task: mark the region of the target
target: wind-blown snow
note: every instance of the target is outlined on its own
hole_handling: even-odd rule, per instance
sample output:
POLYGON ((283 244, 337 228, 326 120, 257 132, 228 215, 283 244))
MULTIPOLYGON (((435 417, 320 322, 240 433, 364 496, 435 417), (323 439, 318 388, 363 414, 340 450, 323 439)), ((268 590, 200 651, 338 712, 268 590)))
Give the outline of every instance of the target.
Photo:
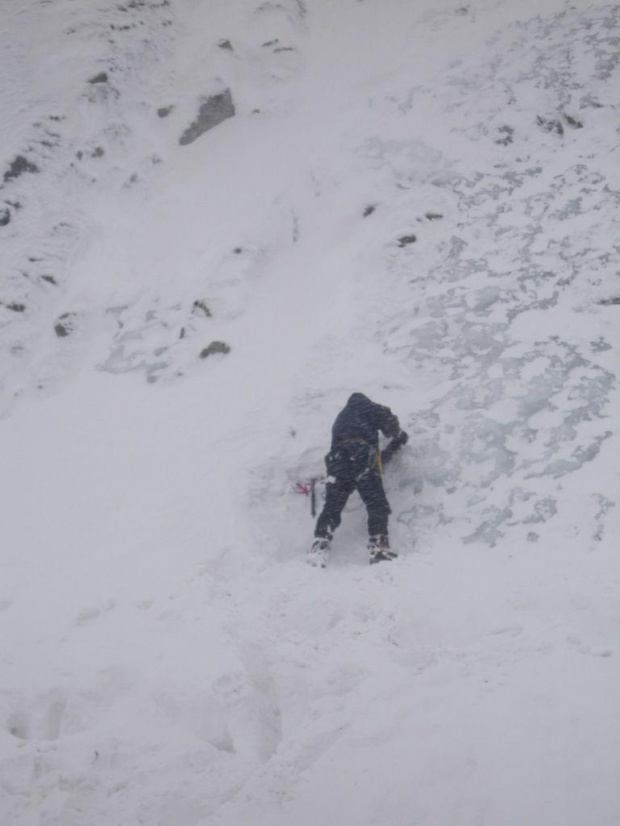
POLYGON ((3 11, 0 224, 0 424, 3 542, 0 560, 0 820, 12 826, 217 825, 492 826, 618 824, 620 771, 617 367, 620 291, 618 120, 620 6, 608 3, 369 0, 223 0, 27 1, 3 11), (322 473, 332 419, 355 389, 392 408, 412 437, 386 474, 397 563, 367 566, 363 506, 351 499, 326 572, 304 564, 314 525, 294 483, 322 473))

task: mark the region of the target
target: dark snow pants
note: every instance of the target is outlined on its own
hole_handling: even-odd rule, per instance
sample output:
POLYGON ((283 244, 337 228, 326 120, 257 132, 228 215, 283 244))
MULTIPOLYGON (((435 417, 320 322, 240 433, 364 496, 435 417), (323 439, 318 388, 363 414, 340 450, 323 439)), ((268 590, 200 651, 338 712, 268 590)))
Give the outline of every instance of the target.
POLYGON ((326 497, 324 507, 317 521, 315 532, 316 537, 331 537, 341 522, 341 515, 350 495, 354 490, 358 491, 366 507, 368 515, 368 530, 370 536, 388 535, 388 518, 391 511, 384 489, 381 474, 379 469, 377 451, 370 445, 362 441, 352 441, 346 443, 326 456, 325 461, 329 476, 326 486, 326 497))

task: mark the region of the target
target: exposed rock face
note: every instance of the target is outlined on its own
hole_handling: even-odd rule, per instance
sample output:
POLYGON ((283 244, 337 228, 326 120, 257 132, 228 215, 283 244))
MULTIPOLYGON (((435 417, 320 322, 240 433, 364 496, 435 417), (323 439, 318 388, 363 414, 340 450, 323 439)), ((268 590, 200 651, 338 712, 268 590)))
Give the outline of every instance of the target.
POLYGON ((228 354, 230 351, 230 346, 223 342, 219 341, 213 341, 205 348, 204 348, 200 354, 200 358, 203 359, 215 354, 228 354))
POLYGON ((192 143, 203 134, 221 123, 235 115, 235 109, 230 90, 228 89, 223 92, 212 96, 204 100, 199 109, 198 116, 194 121, 185 131, 179 139, 180 145, 187 145, 192 143))
POLYGON ((76 314, 68 312, 60 316, 54 326, 55 333, 58 337, 63 338, 69 336, 74 331, 77 320, 76 314))
POLYGON ((32 162, 22 155, 18 155, 12 161, 8 170, 4 174, 3 178, 5 183, 9 181, 17 178, 26 172, 31 173, 35 173, 39 172, 39 168, 32 162))
POLYGON ((91 78, 87 81, 92 85, 107 83, 109 79, 107 72, 101 72, 91 78))

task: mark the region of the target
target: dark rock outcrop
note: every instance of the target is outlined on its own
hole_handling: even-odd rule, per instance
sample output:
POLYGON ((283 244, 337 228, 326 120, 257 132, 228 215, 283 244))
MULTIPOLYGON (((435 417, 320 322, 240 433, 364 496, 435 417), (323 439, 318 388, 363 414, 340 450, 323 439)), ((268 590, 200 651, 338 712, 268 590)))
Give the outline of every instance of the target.
POLYGON ((203 101, 199 109, 198 116, 182 135, 179 140, 180 145, 187 145, 192 143, 203 134, 228 119, 235 115, 235 109, 230 90, 228 89, 223 92, 212 96, 203 101))
POLYGON ((38 173, 39 169, 35 164, 30 161, 23 155, 18 155, 13 160, 8 170, 4 174, 4 181, 7 182, 14 179, 27 172, 30 173, 38 173))
POLYGON ((65 313, 59 317, 54 327, 55 332, 58 337, 68 337, 75 329, 76 318, 75 313, 70 313, 65 313))
POLYGON ((200 358, 203 359, 215 354, 228 354, 231 349, 229 345, 223 342, 219 341, 212 341, 207 347, 202 350, 200 354, 200 358))

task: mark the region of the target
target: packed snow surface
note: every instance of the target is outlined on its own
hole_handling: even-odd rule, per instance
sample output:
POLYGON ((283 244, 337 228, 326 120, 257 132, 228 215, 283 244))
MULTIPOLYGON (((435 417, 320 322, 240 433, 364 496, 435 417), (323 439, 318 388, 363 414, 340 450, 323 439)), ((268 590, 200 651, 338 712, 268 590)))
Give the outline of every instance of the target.
POLYGON ((14 0, 3 7, 0 142, 0 424, 2 528, 0 576, 0 824, 10 826, 615 826, 620 822, 620 652, 617 366, 620 341, 620 5, 606 2, 532 0, 14 0), (392 408, 411 439, 386 472, 395 563, 368 566, 363 505, 352 496, 325 572, 304 563, 314 526, 297 484, 322 474, 332 420, 354 390, 392 408))

